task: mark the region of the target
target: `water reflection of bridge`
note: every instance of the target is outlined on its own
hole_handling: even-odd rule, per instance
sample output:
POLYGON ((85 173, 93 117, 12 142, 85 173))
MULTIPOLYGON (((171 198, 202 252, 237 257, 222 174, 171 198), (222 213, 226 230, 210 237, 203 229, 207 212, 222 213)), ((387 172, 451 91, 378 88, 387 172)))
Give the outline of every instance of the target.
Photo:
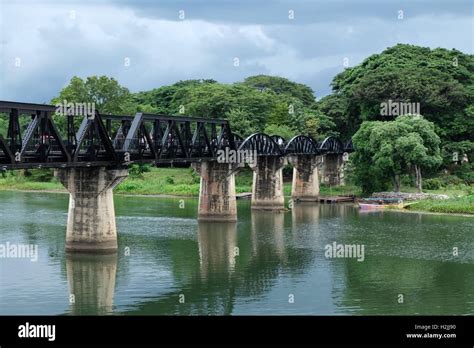
MULTIPOLYGON (((237 296, 253 299, 263 296, 273 287, 283 269, 296 273, 303 271, 312 261, 313 257, 308 250, 292 247, 291 239, 297 238, 294 227, 300 224, 312 224, 317 221, 319 214, 319 206, 299 204, 294 206, 291 222, 288 214, 269 212, 250 212, 250 229, 237 229, 237 223, 219 223, 199 222, 197 226, 196 244, 190 258, 175 257, 171 256, 173 273, 182 274, 174 280, 180 283, 164 293, 129 306, 128 315, 141 313, 170 315, 175 314, 218 314, 229 315, 234 312, 234 306, 237 296), (186 303, 180 303, 179 298, 184 293, 186 303)), ((113 313, 116 281, 120 282, 121 271, 117 274, 117 269, 123 266, 116 256, 88 255, 90 256, 68 256, 66 269, 70 293, 74 294, 75 302, 70 305, 71 313, 76 314, 113 313)), ((187 244, 189 240, 177 239, 172 242, 177 243, 171 251, 166 248, 154 252, 172 253, 179 250, 179 244, 187 244)))

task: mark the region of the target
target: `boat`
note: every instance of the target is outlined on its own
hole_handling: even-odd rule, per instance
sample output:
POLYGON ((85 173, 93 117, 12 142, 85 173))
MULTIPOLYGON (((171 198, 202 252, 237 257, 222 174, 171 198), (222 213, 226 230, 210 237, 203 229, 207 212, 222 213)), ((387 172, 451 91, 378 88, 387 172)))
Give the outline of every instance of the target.
POLYGON ((357 202, 360 209, 363 210, 378 210, 390 208, 394 208, 403 209, 404 205, 403 199, 397 198, 389 198, 375 197, 369 198, 361 199, 357 202))

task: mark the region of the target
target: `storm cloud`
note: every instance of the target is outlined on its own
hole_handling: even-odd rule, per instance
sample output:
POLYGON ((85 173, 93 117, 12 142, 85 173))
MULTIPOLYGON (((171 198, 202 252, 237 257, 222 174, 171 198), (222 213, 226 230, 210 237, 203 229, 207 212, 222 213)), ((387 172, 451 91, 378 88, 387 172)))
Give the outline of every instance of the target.
POLYGON ((430 47, 456 48, 466 53, 473 53, 473 9, 470 1, 427 1, 421 0, 399 1, 218 1, 214 0, 170 1, 41 1, 30 0, 6 2, 2 0, 0 10, 1 21, 0 28, 1 49, 0 60, 0 99, 48 103, 73 76, 107 75, 113 77, 132 91, 146 90, 186 79, 211 78, 227 83, 243 80, 247 76, 258 74, 279 75, 311 86, 318 97, 330 93, 330 83, 333 76, 344 69, 344 60, 351 66, 359 63, 368 56, 398 43, 407 43, 430 47))

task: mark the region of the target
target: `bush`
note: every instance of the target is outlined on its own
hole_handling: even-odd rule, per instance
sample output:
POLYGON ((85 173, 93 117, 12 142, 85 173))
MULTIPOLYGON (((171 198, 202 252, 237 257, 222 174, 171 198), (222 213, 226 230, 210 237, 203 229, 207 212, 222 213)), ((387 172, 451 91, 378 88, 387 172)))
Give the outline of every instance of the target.
POLYGON ((443 175, 441 178, 444 184, 443 186, 453 185, 457 185, 464 184, 464 180, 454 175, 443 175))
POLYGON ((173 177, 167 176, 165 179, 166 183, 170 184, 174 184, 175 183, 173 177))
POLYGON ((200 177, 192 167, 189 168, 189 169, 192 180, 192 183, 197 184, 195 183, 200 183, 200 177))
POLYGON ((134 164, 129 167, 129 177, 134 178, 140 177, 141 175, 141 173, 138 165, 136 164, 134 164))
POLYGON ((151 167, 153 167, 149 164, 139 164, 139 168, 141 173, 149 172, 151 171, 151 167))
POLYGON ((123 191, 128 192, 135 191, 142 188, 142 184, 138 182, 134 181, 125 181, 118 186, 119 191, 123 191))
POLYGON ((444 185, 443 181, 439 178, 434 178, 430 179, 427 179, 423 181, 423 189, 434 190, 440 189, 445 186, 444 185))
POLYGON ((132 164, 129 168, 129 176, 132 178, 143 178, 143 173, 152 171, 151 170, 151 165, 149 164, 132 164))
POLYGON ((465 183, 469 185, 474 183, 474 168, 472 164, 468 163, 463 163, 463 164, 457 167, 453 174, 455 174, 458 178, 463 179, 465 183))
POLYGON ((180 195, 190 195, 197 196, 199 193, 199 186, 195 185, 181 184, 176 184, 178 185, 169 186, 165 187, 166 191, 167 191, 173 194, 180 195))

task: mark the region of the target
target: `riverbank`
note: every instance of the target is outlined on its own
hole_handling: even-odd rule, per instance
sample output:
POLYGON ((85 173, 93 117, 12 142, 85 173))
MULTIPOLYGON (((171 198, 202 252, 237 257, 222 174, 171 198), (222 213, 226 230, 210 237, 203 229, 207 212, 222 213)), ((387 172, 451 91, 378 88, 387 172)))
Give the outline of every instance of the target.
MULTIPOLYGON (((148 172, 136 173, 131 172, 130 176, 115 188, 114 192, 118 194, 137 195, 158 195, 198 197, 199 193, 200 178, 191 168, 150 168, 148 172)), ((53 177, 24 176, 18 172, 13 173, 9 173, 4 177, 0 177, 0 190, 7 190, 53 192, 66 192, 63 186, 53 177)), ((361 194, 359 188, 350 185, 329 187, 331 186, 321 185, 321 194, 330 196, 335 195, 355 195, 357 196, 361 194)), ((252 192, 252 170, 245 168, 236 175, 236 193, 252 192)), ((284 194, 287 196, 291 195, 291 182, 284 182, 284 194)))
POLYGON ((474 214, 474 195, 466 195, 468 196, 450 198, 441 200, 429 199, 419 201, 412 204, 408 205, 405 209, 412 211, 424 211, 434 213, 445 213, 452 214, 450 213, 461 214, 474 214))
MULTIPOLYGON (((163 196, 198 197, 200 178, 191 168, 150 168, 148 172, 138 173, 134 172, 115 189, 115 194, 128 195, 163 196)), ((451 187, 444 190, 426 190, 427 193, 446 195, 450 198, 441 200, 435 199, 420 200, 406 207, 406 211, 418 211, 434 213, 463 214, 474 214, 474 196, 468 187, 451 187)), ((34 192, 50 192, 67 193, 65 189, 54 177, 33 175, 26 176, 17 172, 9 173, 4 177, 0 177, 0 190, 10 190, 34 192)), ((322 196, 350 195, 361 196, 361 190, 357 187, 348 185, 330 187, 322 184, 320 190, 322 196)), ((236 174, 236 193, 252 192, 252 171, 247 168, 236 174)), ((284 195, 291 196, 291 182, 287 180, 284 184, 284 195)), ((414 188, 405 187, 404 192, 414 192, 414 188)))
POLYGON ((377 192, 372 194, 372 197, 376 197, 397 199, 401 199, 407 204, 402 211, 428 212, 433 213, 456 214, 474 214, 474 196, 472 193, 472 189, 465 187, 464 191, 458 188, 444 191, 436 190, 436 192, 425 192, 421 193, 411 192, 377 192))

